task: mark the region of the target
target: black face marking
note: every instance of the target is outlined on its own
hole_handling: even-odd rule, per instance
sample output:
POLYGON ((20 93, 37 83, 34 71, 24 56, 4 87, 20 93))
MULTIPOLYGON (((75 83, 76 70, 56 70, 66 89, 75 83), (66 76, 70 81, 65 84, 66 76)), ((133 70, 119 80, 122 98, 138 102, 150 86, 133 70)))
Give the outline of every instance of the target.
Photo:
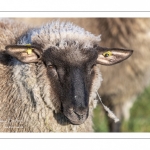
POLYGON ((67 49, 63 50, 54 48, 48 48, 43 54, 43 60, 45 63, 47 67, 47 73, 49 78, 52 82, 52 85, 56 92, 56 93, 60 100, 62 104, 62 109, 65 116, 69 119, 72 124, 81 124, 87 119, 88 115, 89 107, 88 109, 89 99, 89 94, 91 86, 93 74, 92 67, 96 64, 97 54, 98 56, 97 51, 95 51, 91 49, 84 49, 80 50, 72 49, 67 49))

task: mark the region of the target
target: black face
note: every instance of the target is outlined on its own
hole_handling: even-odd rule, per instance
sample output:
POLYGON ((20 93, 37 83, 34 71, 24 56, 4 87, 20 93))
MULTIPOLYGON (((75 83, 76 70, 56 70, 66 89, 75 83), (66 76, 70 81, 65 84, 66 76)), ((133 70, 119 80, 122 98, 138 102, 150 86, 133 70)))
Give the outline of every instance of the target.
POLYGON ((45 63, 47 67, 47 72, 48 76, 52 83, 52 85, 55 91, 61 102, 64 115, 69 119, 72 124, 81 124, 87 119, 88 115, 89 107, 88 109, 89 98, 89 94, 94 74, 93 67, 96 63, 97 55, 98 57, 97 51, 96 51, 89 49, 80 50, 72 49, 67 49, 63 50, 59 49, 51 48, 47 50, 46 50, 43 55, 43 60, 45 63))
POLYGON ((113 65, 122 61, 126 59, 132 55, 133 50, 122 49, 118 48, 106 48, 98 46, 92 49, 81 49, 75 48, 71 45, 67 46, 71 48, 61 49, 57 49, 53 47, 48 49, 43 53, 39 46, 31 45, 6 45, 6 53, 24 63, 34 63, 38 62, 42 59, 45 64, 47 68, 47 74, 51 83, 51 85, 57 96, 59 101, 61 101, 62 109, 65 116, 69 119, 72 124, 81 124, 87 119, 88 115, 89 107, 88 109, 90 91, 91 89, 93 80, 97 74, 94 70, 93 67, 96 63, 104 65, 113 65))

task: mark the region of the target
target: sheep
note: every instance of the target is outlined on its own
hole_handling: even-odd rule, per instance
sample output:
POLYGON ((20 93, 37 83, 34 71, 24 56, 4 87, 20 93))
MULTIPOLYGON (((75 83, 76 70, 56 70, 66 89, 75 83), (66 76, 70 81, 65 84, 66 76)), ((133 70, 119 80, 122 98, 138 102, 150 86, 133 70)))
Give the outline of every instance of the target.
POLYGON ((103 74, 104 78, 99 92, 104 103, 106 105, 113 111, 120 120, 120 122, 116 123, 109 119, 109 130, 115 132, 121 131, 121 124, 123 120, 127 121, 130 117, 130 109, 133 105, 138 95, 142 93, 146 87, 150 84, 150 67, 149 63, 150 53, 149 49, 150 45, 149 41, 150 37, 150 19, 142 18, 108 18, 104 19, 99 19, 99 29, 102 34, 102 38, 101 45, 105 45, 106 43, 110 46, 119 47, 129 47, 134 50, 134 55, 132 56, 132 60, 130 59, 127 60, 126 63, 122 63, 114 66, 113 69, 109 67, 109 75, 107 72, 108 70, 102 66, 100 66, 100 69, 103 74), (107 78, 104 77, 107 76, 107 78))
POLYGON ((133 51, 134 50, 117 48, 108 48, 99 46, 100 36, 96 36, 80 27, 68 22, 63 22, 55 21, 44 25, 38 28, 31 28, 21 23, 7 19, 2 19, 0 22, 0 83, 1 90, 0 95, 0 131, 3 132, 92 132, 93 130, 92 118, 95 101, 97 95, 96 94, 101 84, 102 79, 98 64, 109 66, 120 62, 126 59, 132 55, 133 51))
MULTIPOLYGON (((149 46, 149 41, 150 33, 149 35, 150 23, 150 18, 68 18, 61 18, 61 20, 67 20, 71 21, 75 23, 89 31, 95 34, 102 34, 101 41, 101 46, 106 45, 110 47, 129 47, 135 50, 135 52, 131 59, 129 59, 124 63, 118 64, 111 68, 100 66, 100 69, 103 75, 104 79, 101 86, 99 92, 104 103, 106 105, 115 113, 120 120, 118 123, 114 123, 112 119, 108 119, 109 125, 109 131, 121 131, 120 127, 123 120, 128 120, 130 116, 130 109, 133 105, 135 101, 137 96, 142 93, 145 88, 150 84, 150 80, 149 75, 150 77, 149 59, 150 55, 149 46), (107 73, 109 68, 109 74, 107 73)), ((52 18, 43 18, 33 19, 27 18, 29 19, 18 19, 27 23, 32 23, 34 20, 34 25, 39 25, 43 22, 48 20, 52 18)))

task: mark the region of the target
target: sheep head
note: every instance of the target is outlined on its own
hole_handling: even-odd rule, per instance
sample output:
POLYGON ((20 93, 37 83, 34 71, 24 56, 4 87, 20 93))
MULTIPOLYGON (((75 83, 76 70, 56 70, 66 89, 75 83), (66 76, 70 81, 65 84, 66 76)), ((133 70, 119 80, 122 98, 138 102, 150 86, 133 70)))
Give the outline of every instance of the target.
POLYGON ((97 64, 108 65, 112 65, 120 62, 126 59, 131 55, 133 51, 124 49, 112 48, 103 48, 98 46, 91 48, 85 48, 77 49, 74 47, 70 47, 63 49, 58 48, 54 47, 49 47, 48 49, 44 50, 34 45, 7 45, 6 48, 6 52, 13 57, 24 63, 35 63, 41 61, 47 69, 47 75, 49 79, 53 81, 53 85, 61 103, 62 109, 63 114, 67 117, 72 124, 83 124, 88 117, 89 111, 89 97, 95 74, 95 68, 97 64))

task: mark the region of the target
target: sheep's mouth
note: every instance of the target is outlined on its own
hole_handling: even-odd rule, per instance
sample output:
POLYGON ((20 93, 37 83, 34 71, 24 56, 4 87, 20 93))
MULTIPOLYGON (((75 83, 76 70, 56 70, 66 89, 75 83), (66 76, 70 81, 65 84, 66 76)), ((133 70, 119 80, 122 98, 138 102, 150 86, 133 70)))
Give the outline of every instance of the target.
POLYGON ((69 109, 70 110, 65 109, 63 112, 64 114, 70 122, 70 123, 75 125, 79 125, 85 122, 88 117, 88 112, 84 114, 79 114, 74 111, 69 109))

